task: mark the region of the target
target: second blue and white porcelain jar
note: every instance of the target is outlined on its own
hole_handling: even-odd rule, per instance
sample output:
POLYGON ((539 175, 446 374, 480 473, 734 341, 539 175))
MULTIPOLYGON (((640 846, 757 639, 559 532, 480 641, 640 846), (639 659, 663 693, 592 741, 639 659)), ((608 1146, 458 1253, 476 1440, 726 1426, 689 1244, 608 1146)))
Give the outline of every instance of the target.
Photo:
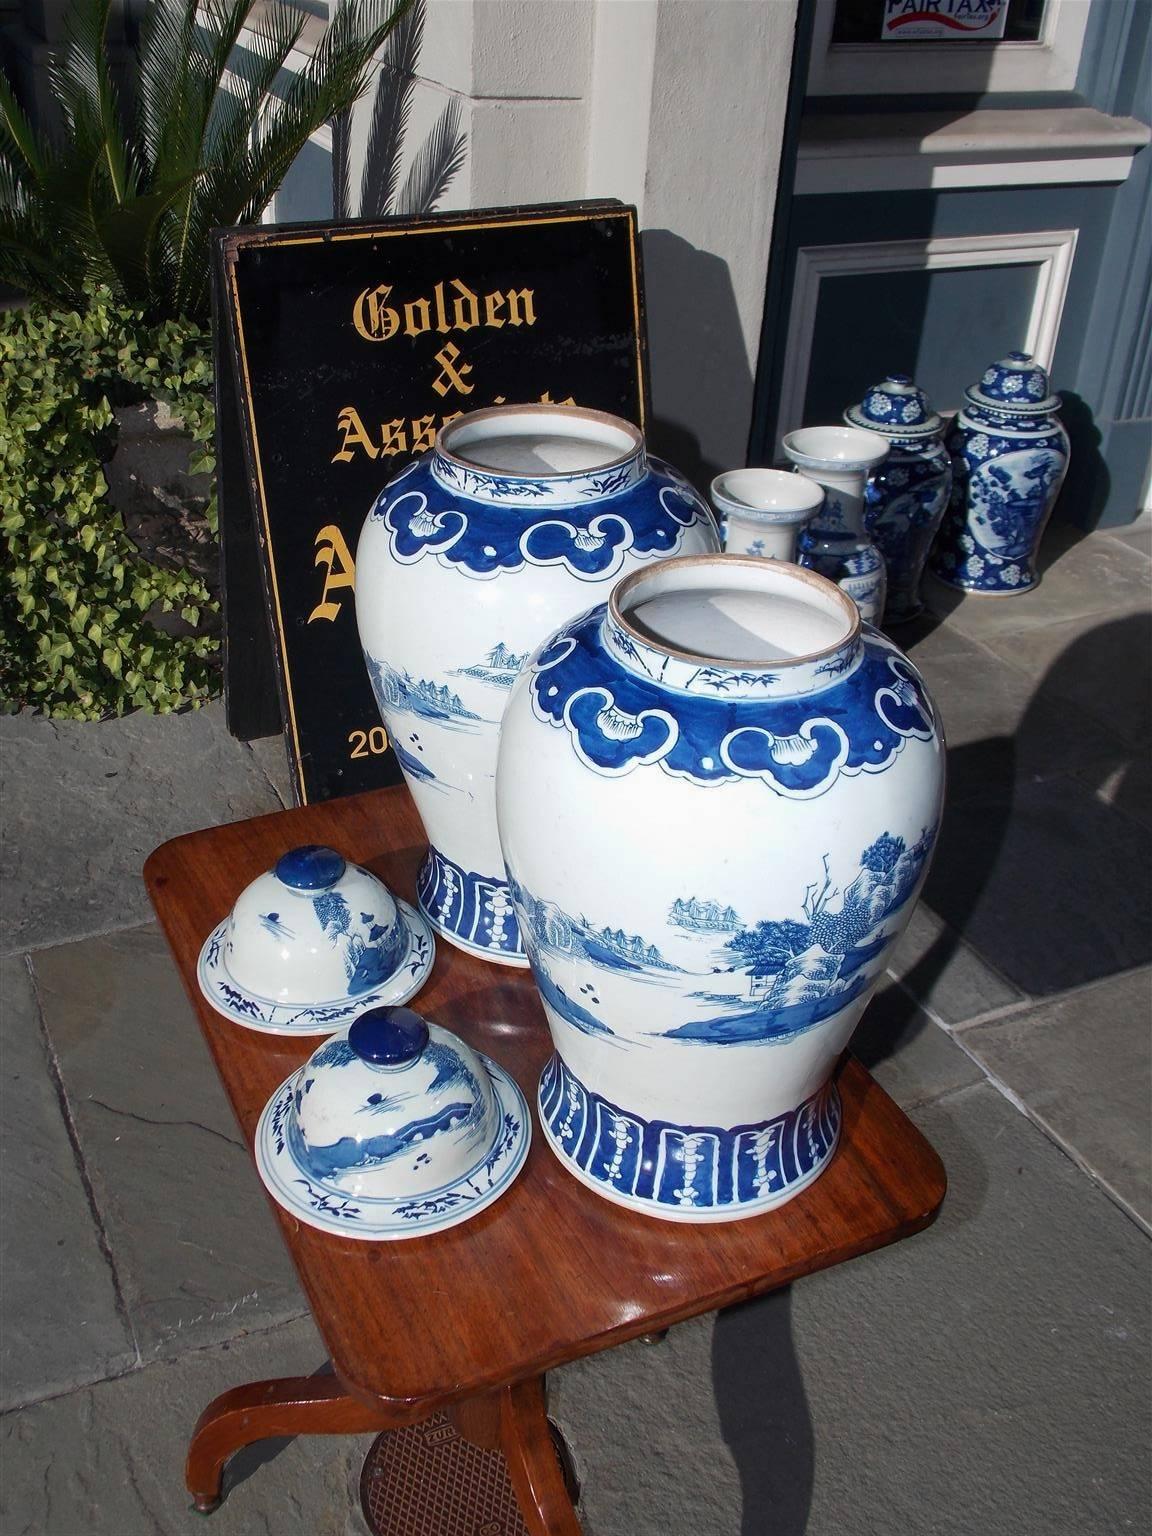
POLYGON ((911 620, 921 612, 920 583, 927 558, 947 506, 952 483, 951 461, 942 437, 942 421, 908 375, 891 375, 866 391, 861 401, 844 411, 845 422, 885 437, 891 447, 888 456, 870 474, 866 488, 864 523, 883 555, 888 576, 884 614, 885 623, 896 624, 911 620))
POLYGON ((495 816, 494 781, 501 718, 520 667, 533 648, 562 621, 602 600, 618 577, 669 554, 719 550, 718 536, 708 509, 684 477, 647 454, 640 429, 617 417, 576 407, 513 406, 484 409, 459 418, 441 431, 435 450, 388 484, 365 521, 357 551, 356 606, 361 644, 380 711, 431 843, 417 882, 420 906, 439 933, 468 952, 506 964, 527 965, 503 868, 495 816))
POLYGON ((937 833, 943 782, 942 743, 923 681, 893 643, 862 624, 854 603, 833 584, 793 564, 727 555, 662 561, 619 582, 610 600, 566 625, 538 652, 514 690, 503 728, 497 782, 500 830, 513 898, 556 1048, 539 1090, 540 1122, 550 1146, 574 1175, 611 1201, 670 1220, 705 1222, 750 1216, 791 1198, 826 1168, 839 1134, 840 1112, 831 1074, 914 907, 937 833))
POLYGON ((930 561, 931 573, 947 583, 970 593, 996 596, 1017 595, 1038 584, 1038 548, 1068 468, 1069 438, 1055 413, 1061 402, 1050 390, 1048 375, 1028 353, 1013 352, 988 368, 979 383, 965 390, 968 403, 959 414, 948 442, 954 474, 950 503, 930 561))

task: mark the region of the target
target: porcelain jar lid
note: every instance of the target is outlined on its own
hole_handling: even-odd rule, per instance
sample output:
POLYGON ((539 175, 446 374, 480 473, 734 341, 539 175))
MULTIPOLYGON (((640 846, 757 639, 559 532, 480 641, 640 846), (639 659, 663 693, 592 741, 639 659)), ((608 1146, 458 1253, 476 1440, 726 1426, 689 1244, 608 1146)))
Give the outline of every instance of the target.
POLYGON ((942 427, 941 417, 931 409, 925 393, 917 387, 909 375, 892 374, 866 390, 861 401, 845 409, 844 420, 851 425, 895 439, 919 439, 938 435, 942 427))
POLYGON ((1011 352, 1004 358, 990 365, 977 383, 965 390, 966 399, 986 409, 1010 414, 1035 415, 1053 411, 1061 404, 1060 397, 1050 392, 1049 375, 1029 353, 1011 352))
POLYGON ((344 1236, 383 1239, 416 1236, 467 1220, 504 1194, 524 1162, 532 1130, 526 1101, 509 1075, 447 1030, 405 1007, 370 1008, 316 1050, 270 1099, 257 1129, 256 1154, 262 1178, 277 1201, 301 1221, 344 1236))
POLYGON ((394 896, 378 877, 326 846, 308 845, 293 848, 241 892, 227 918, 209 936, 202 951, 198 971, 201 990, 216 1009, 234 1022, 275 1033, 315 1034, 335 1030, 373 1003, 399 1004, 414 995, 430 969, 435 952, 431 931, 422 914, 394 896))

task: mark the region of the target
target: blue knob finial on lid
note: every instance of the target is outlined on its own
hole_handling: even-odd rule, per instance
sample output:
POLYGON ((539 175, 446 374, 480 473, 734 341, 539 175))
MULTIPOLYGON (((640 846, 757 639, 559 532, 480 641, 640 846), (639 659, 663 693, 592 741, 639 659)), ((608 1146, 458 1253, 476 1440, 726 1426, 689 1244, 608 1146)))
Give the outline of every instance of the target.
POLYGON ((321 845, 303 845, 287 852, 277 862, 274 873, 280 882, 292 889, 303 891, 317 891, 327 889, 340 880, 346 869, 346 860, 334 849, 321 845))
POLYGON ((428 1045, 429 1033, 425 1020, 413 1010, 403 1007, 382 1006, 368 1010, 359 1016, 349 1029, 348 1044, 357 1057, 368 1064, 397 1067, 416 1059, 428 1045))

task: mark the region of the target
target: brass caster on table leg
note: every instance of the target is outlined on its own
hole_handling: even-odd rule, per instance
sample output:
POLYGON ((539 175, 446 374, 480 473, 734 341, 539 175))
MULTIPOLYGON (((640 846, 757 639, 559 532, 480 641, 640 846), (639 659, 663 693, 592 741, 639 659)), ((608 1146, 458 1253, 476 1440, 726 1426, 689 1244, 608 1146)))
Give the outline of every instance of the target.
POLYGON ((639 1336, 640 1342, 650 1345, 662 1343, 668 1335, 669 1329, 664 1329, 644 1334, 639 1336))
POLYGON ((219 1508, 223 1501, 222 1496, 215 1497, 211 1496, 194 1496, 194 1501, 190 1507, 190 1512, 202 1516, 208 1516, 212 1514, 219 1508))

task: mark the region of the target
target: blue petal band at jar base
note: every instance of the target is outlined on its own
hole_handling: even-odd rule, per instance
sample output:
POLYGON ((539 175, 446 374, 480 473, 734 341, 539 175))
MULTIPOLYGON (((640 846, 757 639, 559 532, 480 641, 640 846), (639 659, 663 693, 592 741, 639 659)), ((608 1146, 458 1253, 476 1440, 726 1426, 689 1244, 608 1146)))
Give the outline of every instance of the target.
POLYGON ((837 1146, 841 1123, 840 1099, 831 1081, 802 1105, 762 1123, 731 1128, 677 1125, 644 1119, 588 1090, 555 1054, 542 1073, 538 1098, 540 1122, 550 1146, 572 1173, 609 1200, 666 1220, 719 1221, 758 1214, 791 1200, 823 1171, 837 1146))
POLYGON ((494 780, 501 720, 514 682, 536 646, 560 623, 604 597, 617 577, 672 553, 705 553, 719 549, 715 524, 705 504, 680 474, 647 454, 639 428, 612 416, 573 407, 513 405, 462 415, 443 430, 434 453, 417 462, 386 486, 364 524, 357 549, 356 612, 365 664, 388 736, 434 851, 421 875, 421 898, 431 919, 448 940, 498 963, 525 965, 507 899, 494 802, 494 780))
POLYGON ((526 966, 528 962, 522 949, 517 921, 507 881, 503 878, 481 875, 463 869, 448 859, 434 847, 430 847, 418 873, 417 896, 421 909, 435 930, 471 953, 507 964, 526 966))

